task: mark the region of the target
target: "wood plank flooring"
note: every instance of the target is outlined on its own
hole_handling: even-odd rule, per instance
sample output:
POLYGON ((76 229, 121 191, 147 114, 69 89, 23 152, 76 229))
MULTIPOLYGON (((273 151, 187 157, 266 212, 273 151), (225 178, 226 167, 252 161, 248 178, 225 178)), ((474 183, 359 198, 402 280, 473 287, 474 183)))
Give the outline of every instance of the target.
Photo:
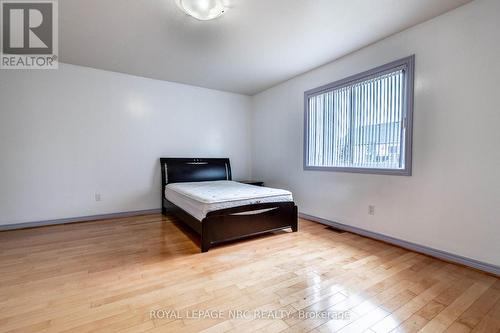
POLYGON ((204 254, 200 254, 196 237, 171 218, 158 215, 144 216, 13 231, 0 232, 0 332, 271 332, 487 332, 500 332, 500 279, 491 276, 350 233, 338 233, 322 225, 302 220, 299 233, 282 232, 216 247, 204 254))

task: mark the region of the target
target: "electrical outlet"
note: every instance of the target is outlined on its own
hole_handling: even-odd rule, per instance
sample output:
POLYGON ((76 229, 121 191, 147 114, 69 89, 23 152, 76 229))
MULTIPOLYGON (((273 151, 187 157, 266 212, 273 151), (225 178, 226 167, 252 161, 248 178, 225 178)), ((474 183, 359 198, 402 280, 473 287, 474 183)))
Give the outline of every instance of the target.
POLYGON ((371 215, 375 215, 375 206, 373 205, 369 205, 368 208, 368 214, 371 215))
POLYGON ((94 194, 94 198, 96 202, 102 201, 101 200, 101 194, 97 192, 94 194))

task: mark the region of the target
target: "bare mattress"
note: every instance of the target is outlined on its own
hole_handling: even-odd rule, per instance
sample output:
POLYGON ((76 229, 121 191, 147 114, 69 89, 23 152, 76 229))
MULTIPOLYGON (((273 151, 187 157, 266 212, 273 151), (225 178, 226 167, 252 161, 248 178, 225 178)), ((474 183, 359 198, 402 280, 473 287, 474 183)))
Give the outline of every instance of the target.
POLYGON ((293 201, 292 193, 286 190, 263 187, 240 183, 233 181, 222 180, 218 181, 172 183, 168 184, 165 189, 165 198, 200 221, 204 219, 208 212, 229 208, 253 204, 273 202, 288 202, 293 201))

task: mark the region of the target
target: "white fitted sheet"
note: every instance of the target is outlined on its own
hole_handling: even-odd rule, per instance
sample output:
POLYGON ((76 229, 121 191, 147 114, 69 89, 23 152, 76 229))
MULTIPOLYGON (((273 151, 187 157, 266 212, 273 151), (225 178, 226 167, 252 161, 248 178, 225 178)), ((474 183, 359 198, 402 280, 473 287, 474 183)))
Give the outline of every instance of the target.
POLYGON ((205 218, 208 212, 228 208, 252 204, 271 202, 286 202, 293 201, 292 193, 286 190, 263 187, 245 184, 232 181, 221 180, 221 181, 190 182, 184 183, 172 183, 167 185, 165 189, 165 198, 201 221, 205 218))

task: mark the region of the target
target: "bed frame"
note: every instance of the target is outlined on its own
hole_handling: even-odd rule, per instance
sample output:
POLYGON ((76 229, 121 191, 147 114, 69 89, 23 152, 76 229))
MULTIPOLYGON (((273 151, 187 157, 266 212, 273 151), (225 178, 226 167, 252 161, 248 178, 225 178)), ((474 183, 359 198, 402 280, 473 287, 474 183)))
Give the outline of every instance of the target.
POLYGON ((291 228, 294 232, 298 231, 298 222, 297 207, 294 202, 279 202, 263 203, 241 206, 209 212, 204 219, 200 221, 165 198, 165 188, 168 183, 225 180, 232 180, 230 163, 228 158, 160 158, 162 178, 162 213, 165 215, 169 213, 175 216, 201 236, 201 252, 207 252, 211 246, 224 242, 235 240, 273 231, 291 228))

